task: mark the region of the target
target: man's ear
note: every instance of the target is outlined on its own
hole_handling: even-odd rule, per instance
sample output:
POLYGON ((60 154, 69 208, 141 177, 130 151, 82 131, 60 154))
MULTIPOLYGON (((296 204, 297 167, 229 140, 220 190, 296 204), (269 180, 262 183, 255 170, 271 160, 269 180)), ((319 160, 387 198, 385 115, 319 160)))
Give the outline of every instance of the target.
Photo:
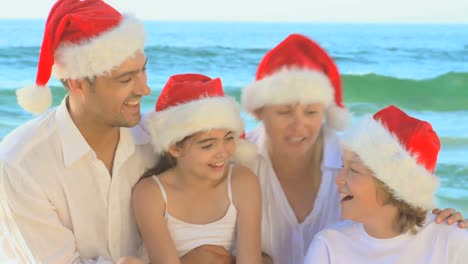
POLYGON ((70 79, 66 80, 70 93, 75 93, 82 94, 85 90, 90 88, 91 84, 90 83, 87 79, 77 79, 75 80, 70 79))

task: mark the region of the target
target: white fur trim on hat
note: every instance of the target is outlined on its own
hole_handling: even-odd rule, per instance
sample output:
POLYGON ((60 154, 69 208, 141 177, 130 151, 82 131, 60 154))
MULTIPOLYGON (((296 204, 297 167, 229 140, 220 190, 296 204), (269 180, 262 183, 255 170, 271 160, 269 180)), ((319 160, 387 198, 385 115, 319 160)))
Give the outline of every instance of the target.
POLYGON ((51 106, 52 102, 52 95, 49 87, 45 86, 30 85, 20 89, 16 90, 17 100, 19 105, 26 110, 36 115, 41 113, 47 110, 51 106))
POLYGON ((433 198, 438 185, 438 179, 423 166, 417 163, 416 157, 411 155, 401 144, 396 136, 389 132, 382 124, 371 117, 367 117, 357 124, 351 127, 342 137, 342 143, 343 147, 357 153, 365 165, 369 167, 373 172, 375 177, 382 181, 394 192, 395 198, 406 202, 413 206, 428 210, 434 206, 433 198))
POLYGON ((285 68, 277 72, 260 80, 256 81, 243 89, 241 101, 245 111, 249 113, 254 113, 254 111, 266 105, 270 105, 287 104, 296 102, 303 103, 312 103, 321 102, 327 107, 334 102, 334 90, 329 80, 326 75, 317 71, 292 68, 285 68))
POLYGON ((53 69, 53 75, 59 79, 77 79, 86 77, 90 78, 108 73, 127 59, 134 55, 136 51, 143 51, 146 38, 146 34, 141 22, 130 16, 125 16, 118 26, 91 39, 82 43, 74 44, 66 43, 60 44, 55 53, 53 69))
POLYGON ((238 163, 247 167, 252 168, 255 161, 258 153, 256 145, 252 143, 245 139, 240 139, 236 141, 236 151, 234 155, 233 160, 238 163))
POLYGON ((348 126, 351 116, 347 109, 335 105, 334 96, 335 91, 327 76, 323 73, 317 71, 291 68, 285 68, 265 78, 255 82, 243 89, 241 101, 245 111, 252 114, 258 109, 266 105, 275 105, 295 103, 324 103, 326 110, 326 121, 329 127, 338 130, 342 130, 348 126))
POLYGON ((329 127, 333 128, 333 129, 341 131, 348 127, 349 124, 352 116, 350 112, 349 112, 347 108, 338 107, 337 105, 333 104, 328 107, 326 111, 326 121, 329 127))
POLYGON ((152 142, 156 153, 162 153, 168 150, 169 146, 180 141, 186 137, 202 131, 206 131, 219 128, 232 130, 238 136, 242 134, 244 129, 244 125, 240 113, 239 107, 235 100, 227 96, 225 97, 208 97, 171 107, 159 112, 152 112, 147 115, 145 119, 145 124, 147 129, 150 133, 152 138, 152 142))

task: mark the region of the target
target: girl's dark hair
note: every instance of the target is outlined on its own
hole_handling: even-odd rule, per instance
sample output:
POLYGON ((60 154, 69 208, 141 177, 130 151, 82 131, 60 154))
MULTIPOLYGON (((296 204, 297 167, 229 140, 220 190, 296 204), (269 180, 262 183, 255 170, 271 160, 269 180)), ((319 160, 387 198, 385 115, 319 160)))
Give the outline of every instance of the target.
MULTIPOLYGON (((177 165, 177 161, 175 157, 170 154, 169 152, 165 152, 161 157, 156 166, 150 169, 144 173, 140 179, 146 178, 151 176, 160 174, 170 169, 175 167, 177 165)), ((180 141, 176 143, 176 147, 177 146, 181 147, 187 140, 193 136, 194 135, 191 135, 184 138, 180 141)))
POLYGON ((156 166, 152 168, 145 172, 141 178, 145 178, 160 174, 176 166, 177 162, 176 158, 171 155, 170 153, 166 152, 161 156, 161 157, 159 161, 156 165, 156 166))

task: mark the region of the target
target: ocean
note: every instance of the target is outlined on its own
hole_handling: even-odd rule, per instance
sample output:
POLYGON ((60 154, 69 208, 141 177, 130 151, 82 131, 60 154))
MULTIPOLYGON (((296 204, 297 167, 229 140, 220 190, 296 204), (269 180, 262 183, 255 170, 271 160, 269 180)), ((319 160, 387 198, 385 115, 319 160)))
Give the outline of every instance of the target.
MULTIPOLYGON (((259 61, 266 52, 289 34, 295 32, 304 34, 318 41, 334 58, 341 72, 344 85, 344 102, 354 114, 353 120, 391 104, 401 107, 412 115, 432 123, 442 142, 436 173, 442 181, 436 195, 438 207, 454 207, 468 217, 468 25, 434 24, 407 24, 261 23, 167 22, 145 21, 148 34, 146 53, 148 60, 148 80, 153 93, 143 100, 143 112, 151 111, 162 87, 171 74, 191 72, 202 73, 212 77, 221 77, 227 93, 239 99, 241 88, 252 81, 259 61)), ((0 20, 0 140, 14 128, 33 118, 31 114, 25 112, 16 104, 15 89, 34 83, 44 24, 44 20, 0 20)), ((54 105, 59 104, 65 93, 59 82, 53 78, 49 83, 54 96, 54 105)), ((244 114, 248 130, 256 127, 256 120, 244 114)))

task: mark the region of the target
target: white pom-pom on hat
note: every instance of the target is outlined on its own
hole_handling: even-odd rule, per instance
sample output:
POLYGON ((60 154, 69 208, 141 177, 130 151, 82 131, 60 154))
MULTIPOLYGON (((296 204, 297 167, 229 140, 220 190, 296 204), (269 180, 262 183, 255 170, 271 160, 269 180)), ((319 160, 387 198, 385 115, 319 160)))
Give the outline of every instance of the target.
POLYGON ((31 85, 20 89, 16 90, 17 100, 19 105, 26 110, 36 115, 41 113, 47 110, 51 106, 52 102, 52 95, 49 87, 45 86, 31 85))
POLYGON ((46 23, 38 64, 35 85, 30 86, 17 90, 18 104, 26 110, 35 114, 39 114, 50 108, 52 101, 51 90, 46 86, 53 72, 58 79, 71 79, 90 78, 108 73, 138 51, 143 51, 146 37, 142 23, 130 16, 125 16, 103 1, 85 1, 71 0, 69 1, 57 1, 51 10, 46 23))

